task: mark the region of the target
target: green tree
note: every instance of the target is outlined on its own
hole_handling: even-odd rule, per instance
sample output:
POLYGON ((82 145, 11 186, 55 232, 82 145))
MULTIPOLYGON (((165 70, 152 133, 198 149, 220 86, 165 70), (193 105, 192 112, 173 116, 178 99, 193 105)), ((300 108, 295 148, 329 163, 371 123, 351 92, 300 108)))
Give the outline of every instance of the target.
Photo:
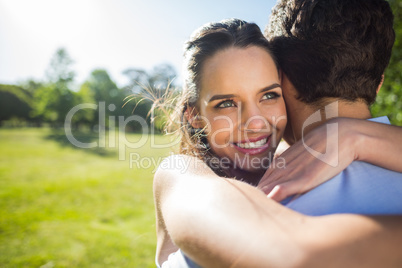
MULTIPOLYGON (((92 109, 81 109, 75 113, 72 119, 72 125, 76 127, 85 126, 89 127, 93 127, 96 123, 96 111, 92 109)), ((89 82, 84 82, 81 86, 79 91, 77 93, 77 102, 80 103, 84 104, 88 103, 95 104, 94 95, 89 86, 89 82)))
POLYGON ((103 69, 97 69, 92 71, 89 78, 82 86, 79 92, 86 100, 86 102, 91 102, 97 105, 97 109, 94 113, 93 117, 92 126, 100 123, 99 115, 105 118, 106 122, 104 122, 108 125, 109 116, 115 116, 119 114, 119 107, 121 107, 123 103, 123 95, 121 94, 121 90, 117 87, 116 83, 111 79, 107 71, 103 69), (104 111, 99 111, 100 107, 104 107, 104 111))
POLYGON ((376 102, 371 108, 373 116, 378 116, 385 115, 389 116, 391 122, 396 125, 402 126, 402 54, 402 2, 399 0, 389 0, 389 2, 394 14, 394 29, 396 34, 396 38, 391 57, 390 63, 385 73, 385 78, 384 83, 377 97, 376 102))
POLYGON ((44 85, 43 82, 31 79, 27 79, 27 80, 21 82, 16 85, 21 88, 23 88, 32 98, 36 90, 40 88, 44 85))
POLYGON ((55 126, 59 126, 62 125, 68 112, 76 105, 79 100, 74 92, 69 88, 74 80, 75 75, 71 68, 73 62, 65 49, 60 48, 55 53, 51 60, 47 73, 48 82, 34 91, 33 114, 34 116, 39 117, 55 126))
POLYGON ((52 58, 49 66, 46 72, 47 76, 49 82, 55 84, 60 87, 68 88, 71 83, 73 82, 75 75, 74 71, 70 69, 73 62, 66 49, 62 48, 58 48, 56 52, 52 58))
POLYGON ((102 69, 97 69, 92 72, 87 82, 87 84, 94 97, 95 102, 99 102, 103 101, 108 103, 106 104, 115 104, 118 102, 122 102, 121 96, 119 96, 120 92, 116 84, 110 77, 107 71, 102 69))
POLYGON ((20 87, 12 85, 0 85, 0 126, 4 120, 17 119, 27 121, 31 121, 30 113, 32 109, 32 99, 31 95, 27 91, 20 87))
POLYGON ((75 105, 79 103, 79 99, 76 93, 69 90, 65 88, 61 88, 54 84, 48 84, 40 88, 35 92, 34 96, 33 109, 34 107, 33 115, 36 117, 41 117, 44 121, 49 122, 54 126, 62 126, 67 114, 75 105))

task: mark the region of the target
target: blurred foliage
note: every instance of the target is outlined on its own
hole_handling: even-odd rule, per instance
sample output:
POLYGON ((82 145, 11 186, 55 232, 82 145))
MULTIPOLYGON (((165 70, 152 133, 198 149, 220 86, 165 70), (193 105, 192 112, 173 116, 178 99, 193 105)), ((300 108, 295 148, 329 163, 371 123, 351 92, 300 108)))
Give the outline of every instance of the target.
POLYGON ((32 97, 28 92, 21 88, 13 85, 0 85, 0 123, 5 120, 9 120, 14 118, 18 118, 28 120, 30 119, 30 113, 32 110, 32 97))
MULTIPOLYGON (((143 129, 144 121, 149 127, 151 120, 149 116, 154 99, 149 96, 142 97, 145 92, 154 92, 156 98, 167 90, 174 90, 172 83, 176 73, 173 67, 167 63, 156 66, 149 72, 142 69, 128 69, 123 72, 129 80, 129 84, 120 89, 105 70, 101 69, 93 70, 87 80, 82 83, 77 90, 73 90, 75 73, 72 69, 73 61, 65 49, 61 48, 54 53, 46 73, 46 81, 40 81, 28 80, 16 86, 12 85, 0 85, 0 125, 15 126, 14 122, 25 121, 31 124, 39 125, 41 123, 46 123, 53 127, 60 127, 64 125, 68 114, 73 108, 77 107, 71 118, 71 128, 76 129, 91 129, 99 131, 103 129, 121 126, 127 131, 138 131, 143 129), (5 124, 7 120, 11 121, 5 124)), ((156 130, 162 130, 162 124, 156 124, 156 130)))
POLYGON ((59 87, 64 87, 68 88, 69 85, 74 81, 75 73, 71 68, 73 61, 66 50, 63 48, 59 48, 56 52, 52 58, 49 66, 46 72, 49 82, 55 84, 59 87))
POLYGON ((49 122, 54 126, 60 126, 63 124, 68 112, 69 112, 72 107, 79 103, 79 99, 76 93, 70 90, 66 87, 60 86, 60 84, 49 84, 42 87, 35 91, 34 98, 34 116, 42 118, 44 121, 49 122))
POLYGON ((59 48, 51 60, 50 65, 47 71, 48 82, 36 89, 33 95, 33 116, 38 117, 45 121, 50 123, 55 126, 60 126, 63 124, 67 114, 73 106, 79 103, 79 100, 76 93, 70 90, 70 86, 74 80, 75 75, 71 68, 72 60, 65 49, 59 48))
POLYGON ((384 83, 377 97, 376 102, 371 108, 373 116, 378 116, 387 115, 390 119, 391 123, 397 125, 402 126, 402 1, 398 0, 388 0, 394 13, 394 29, 396 34, 396 38, 391 57, 390 63, 385 73, 385 78, 384 83))

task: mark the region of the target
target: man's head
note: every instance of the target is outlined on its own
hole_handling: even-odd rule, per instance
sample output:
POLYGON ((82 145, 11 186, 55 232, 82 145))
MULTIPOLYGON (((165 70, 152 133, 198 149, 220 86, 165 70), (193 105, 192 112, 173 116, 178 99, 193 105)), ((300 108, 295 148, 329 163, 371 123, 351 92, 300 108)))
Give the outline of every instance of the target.
POLYGON ((390 58, 395 36, 393 29, 393 16, 387 1, 383 0, 280 0, 273 10, 266 31, 267 38, 271 40, 280 66, 283 71, 296 90, 298 99, 307 104, 318 104, 329 97, 348 101, 362 101, 369 105, 375 101, 376 92, 382 80, 382 76, 390 58))

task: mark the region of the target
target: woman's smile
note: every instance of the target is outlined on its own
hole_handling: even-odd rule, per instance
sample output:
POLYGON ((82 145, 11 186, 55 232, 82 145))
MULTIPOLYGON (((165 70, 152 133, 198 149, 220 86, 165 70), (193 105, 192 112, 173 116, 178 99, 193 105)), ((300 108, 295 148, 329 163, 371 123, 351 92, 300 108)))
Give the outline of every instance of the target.
POLYGON ((263 153, 269 148, 270 144, 271 135, 268 136, 251 139, 247 140, 249 141, 244 141, 233 143, 232 144, 238 151, 244 154, 255 155, 263 153))

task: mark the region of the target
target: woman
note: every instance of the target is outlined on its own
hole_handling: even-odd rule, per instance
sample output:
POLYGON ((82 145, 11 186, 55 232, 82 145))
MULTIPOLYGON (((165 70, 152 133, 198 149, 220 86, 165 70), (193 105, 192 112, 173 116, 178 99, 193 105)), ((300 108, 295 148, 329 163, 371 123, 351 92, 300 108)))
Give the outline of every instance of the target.
MULTIPOLYGON (((272 160, 275 151, 283 135, 286 124, 286 109, 280 85, 280 73, 277 65, 271 54, 270 46, 257 25, 239 20, 233 19, 206 25, 194 32, 185 49, 185 79, 184 92, 177 109, 182 120, 181 131, 182 135, 180 153, 186 155, 194 156, 204 161, 218 176, 235 178, 256 186, 272 160)), ((165 260, 167 255, 177 249, 164 231, 163 214, 157 204, 158 218, 158 259, 159 263, 165 260)))
MULTIPOLYGON (((270 46, 256 25, 233 19, 204 26, 194 33, 187 45, 185 55, 187 71, 183 97, 179 105, 181 121, 182 139, 180 153, 196 157, 192 163, 198 165, 195 169, 201 174, 212 177, 212 172, 222 177, 234 178, 256 186, 272 160, 274 152, 284 132, 286 121, 285 107, 280 86, 280 73, 270 50, 270 46)), ((186 196, 178 194, 187 184, 175 185, 165 174, 161 168, 155 175, 154 191, 157 216, 157 230, 158 238, 156 262, 162 264, 170 254, 178 249, 170 238, 175 230, 169 228, 173 215, 169 214, 172 197, 181 199, 173 204, 184 206, 182 211, 191 210, 191 207, 186 207, 186 196)), ((213 191, 214 189, 200 188, 200 191, 213 191)), ((181 161, 179 157, 168 161, 181 161)))
POLYGON ((262 35, 257 25, 238 20, 232 20, 206 26, 194 34, 194 41, 187 44, 186 55, 187 73, 184 97, 178 108, 183 111, 183 139, 181 153, 200 157, 205 160, 216 173, 228 177, 235 177, 251 184, 256 185, 268 166, 278 144, 282 137, 286 123, 286 110, 280 86, 279 70, 270 52, 270 45, 262 35))

